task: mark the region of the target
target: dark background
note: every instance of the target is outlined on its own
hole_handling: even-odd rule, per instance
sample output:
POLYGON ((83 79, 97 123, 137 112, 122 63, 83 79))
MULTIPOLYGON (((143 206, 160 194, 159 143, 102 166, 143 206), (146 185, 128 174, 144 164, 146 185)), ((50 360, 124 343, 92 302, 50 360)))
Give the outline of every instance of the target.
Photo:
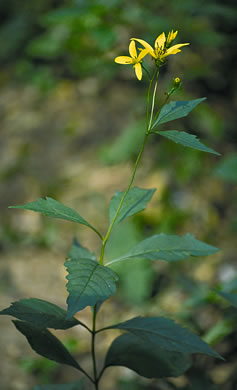
MULTIPOLYGON (((189 117, 167 125, 164 129, 188 131, 198 136, 203 143, 221 153, 221 157, 188 149, 164 139, 152 138, 144 154, 135 183, 144 188, 157 187, 157 192, 147 210, 115 229, 106 253, 107 260, 123 253, 136 242, 149 235, 162 232, 176 234, 193 233, 197 238, 222 249, 219 253, 208 258, 190 260, 175 264, 138 262, 130 262, 116 269, 120 277, 118 297, 104 305, 99 320, 103 325, 108 317, 112 322, 136 315, 165 315, 175 319, 199 334, 227 359, 224 363, 204 357, 198 357, 193 368, 182 378, 149 382, 153 387, 127 370, 109 369, 102 384, 105 390, 115 388, 126 390, 155 389, 236 389, 236 313, 212 290, 218 288, 227 292, 236 291, 236 235, 237 227, 236 204, 237 162, 236 141, 236 38, 237 11, 235 1, 172 0, 168 1, 79 0, 57 1, 1 0, 0 5, 0 106, 1 128, 0 200, 1 222, 0 228, 1 308, 23 297, 36 297, 46 299, 64 307, 66 298, 64 260, 74 236, 85 246, 98 253, 100 244, 92 232, 69 223, 52 220, 33 213, 7 209, 9 205, 26 203, 39 197, 50 196, 75 209, 102 231, 106 231, 108 203, 115 190, 123 190, 126 186, 144 131, 146 79, 137 82, 132 68, 115 64, 113 59, 119 55, 126 55, 130 37, 139 37, 153 44, 159 33, 179 30, 175 43, 191 42, 176 56, 170 56, 168 64, 161 71, 158 102, 162 100, 173 78, 179 76, 184 88, 173 98, 178 100, 193 99, 206 96, 208 100, 195 109, 189 117)), ((16 333, 8 318, 1 318, 1 378, 3 389, 10 390, 31 389, 36 383, 63 383, 77 378, 74 370, 62 368, 35 355, 20 334, 16 333)), ((88 340, 77 329, 70 334, 62 333, 61 338, 85 366, 90 367, 88 340)), ((98 346, 98 353, 101 359, 113 336, 109 334, 98 346)), ((90 310, 86 310, 79 314, 83 320, 90 322, 90 310)))

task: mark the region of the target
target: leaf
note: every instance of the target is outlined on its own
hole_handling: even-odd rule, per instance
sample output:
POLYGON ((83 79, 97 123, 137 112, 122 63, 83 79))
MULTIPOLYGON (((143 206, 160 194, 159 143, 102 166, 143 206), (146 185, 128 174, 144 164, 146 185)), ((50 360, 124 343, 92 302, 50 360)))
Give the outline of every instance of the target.
POLYGON ((87 258, 96 261, 96 257, 94 253, 90 252, 87 248, 82 247, 76 239, 74 239, 73 245, 68 253, 68 257, 71 259, 85 258, 87 258))
POLYGON ((80 366, 78 364, 61 342, 49 331, 46 329, 39 329, 35 327, 29 323, 16 320, 13 320, 13 322, 16 327, 27 339, 30 345, 35 352, 44 357, 50 360, 56 361, 58 363, 65 364, 73 367, 80 370, 80 366))
POLYGON ((100 235, 95 228, 91 225, 73 209, 66 206, 50 197, 46 197, 46 199, 38 198, 36 201, 30 202, 24 205, 13 206, 9 206, 9 208, 16 208, 34 211, 50 217, 66 220, 77 223, 85 225, 90 228, 94 231, 99 235, 100 235))
POLYGON ((192 362, 190 356, 190 355, 182 353, 169 351, 162 349, 156 345, 155 348, 151 348, 151 345, 142 339, 137 337, 132 334, 125 334, 115 339, 111 345, 108 351, 105 362, 105 366, 124 366, 135 371, 140 375, 149 378, 176 377, 181 375, 190 367, 192 362))
POLYGON ((110 296, 115 294, 116 288, 115 282, 117 281, 117 275, 110 269, 101 265, 97 262, 90 259, 79 258, 67 261, 65 265, 68 271, 67 280, 68 278, 67 288, 69 295, 67 300, 68 308, 67 318, 71 318, 74 314, 88 306, 94 306, 98 301, 102 302, 110 297, 110 296))
POLYGON ((219 296, 220 295, 235 307, 237 308, 237 293, 227 293, 219 291, 218 292, 219 296))
POLYGON ((187 101, 173 101, 163 106, 161 109, 157 119, 154 123, 152 127, 152 129, 158 125, 183 117, 187 116, 195 107, 203 101, 207 99, 205 97, 203 98, 187 101))
POLYGON ((56 305, 44 300, 42 300, 35 298, 31 298, 29 299, 22 299, 17 302, 13 302, 10 307, 5 309, 0 312, 0 315, 10 315, 18 319, 29 322, 32 325, 38 328, 45 328, 64 329, 68 329, 81 323, 74 318, 70 319, 66 319, 66 311, 62 309, 56 305))
POLYGON ((192 235, 188 233, 184 236, 181 237, 176 235, 168 235, 161 233, 162 234, 155 235, 142 241, 135 246, 126 254, 118 258, 111 261, 106 264, 107 266, 113 263, 131 258, 154 260, 177 261, 185 259, 191 256, 207 256, 216 253, 219 249, 215 247, 205 243, 198 240, 192 235))
POLYGON ((154 133, 159 134, 164 137, 169 139, 174 142, 182 145, 186 147, 188 147, 205 152, 211 153, 220 156, 220 153, 216 152, 212 149, 206 146, 200 142, 196 135, 189 134, 185 132, 173 130, 168 130, 170 131, 154 131, 154 133))
MULTIPOLYGON (((120 210, 117 218, 115 224, 122 221, 126 218, 135 214, 145 209, 146 205, 151 199, 156 189, 142 189, 137 187, 133 187, 128 193, 126 197, 120 210)), ((110 224, 113 219, 118 208, 120 202, 125 192, 115 192, 115 194, 112 198, 110 204, 109 217, 110 215, 110 224)))
POLYGON ((83 390, 84 388, 84 380, 80 380, 78 381, 65 384, 52 384, 42 385, 38 385, 34 387, 34 390, 83 390))
POLYGON ((201 340, 198 336, 177 324, 172 320, 161 317, 136 317, 132 319, 109 327, 106 329, 121 329, 131 333, 149 345, 153 349, 158 347, 168 351, 173 351, 185 353, 201 353, 222 359, 220 355, 210 348, 208 344, 201 340))
POLYGON ((229 155, 218 164, 214 172, 215 175, 220 178, 228 182, 235 183, 237 183, 237 153, 234 153, 229 155))

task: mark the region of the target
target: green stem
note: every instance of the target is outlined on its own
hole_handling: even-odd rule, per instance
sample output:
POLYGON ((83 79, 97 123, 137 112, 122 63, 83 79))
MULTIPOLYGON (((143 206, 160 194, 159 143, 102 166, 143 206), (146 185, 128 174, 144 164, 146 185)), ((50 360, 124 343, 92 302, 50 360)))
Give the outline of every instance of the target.
POLYGON ((92 333, 92 331, 87 325, 80 321, 78 321, 78 325, 79 325, 85 328, 85 330, 86 328, 88 332, 92 333))
MULTIPOLYGON (((147 122, 146 131, 144 137, 143 143, 136 159, 131 177, 128 186, 121 199, 115 214, 110 224, 106 234, 102 240, 102 244, 100 256, 100 265, 103 265, 105 247, 112 231, 114 225, 118 216, 124 201, 133 183, 136 174, 137 168, 144 150, 148 137, 151 132, 152 122, 154 110, 158 81, 159 71, 159 66, 155 71, 149 85, 147 96, 147 122), (153 92, 152 99, 150 117, 149 119, 149 115, 150 93, 152 84, 155 77, 156 77, 156 80, 153 92)), ((96 330, 96 317, 97 313, 96 310, 96 306, 94 306, 93 311, 93 323, 92 330, 91 349, 93 365, 94 382, 95 390, 99 390, 99 381, 103 374, 106 367, 103 368, 98 376, 97 375, 96 359, 95 348, 95 338, 96 334, 106 329, 109 329, 109 327, 98 330, 96 330)))
MULTIPOLYGON (((156 68, 151 79, 150 78, 149 88, 148 86, 147 101, 147 113, 146 117, 147 119, 147 126, 146 126, 148 130, 149 116, 150 100, 150 93, 151 87, 157 71, 157 70, 156 68)), ((159 73, 159 70, 158 71, 159 73)))
POLYGON ((135 163, 132 175, 128 186, 121 199, 118 207, 112 221, 104 238, 102 245, 100 259, 100 263, 102 266, 103 262, 104 254, 105 247, 110 235, 113 228, 115 222, 117 218, 122 206, 125 199, 133 183, 138 165, 139 162, 145 146, 148 136, 148 134, 146 133, 144 138, 143 143, 135 163))
POLYGON ((157 68, 150 83, 148 91, 147 99, 148 113, 149 111, 149 98, 151 85, 154 79, 154 78, 156 74, 156 81, 153 92, 151 110, 149 122, 144 138, 143 143, 140 150, 135 163, 134 166, 131 178, 127 188, 122 197, 119 204, 115 214, 113 218, 106 234, 102 242, 102 244, 100 256, 100 265, 103 265, 105 247, 106 245, 114 225, 122 206, 125 199, 133 183, 139 162, 140 160, 146 144, 148 136, 149 136, 152 124, 152 119, 153 117, 155 100, 157 89, 158 80, 159 72, 159 68, 157 68))
POLYGON ((94 381, 91 377, 85 370, 80 367, 80 371, 93 383, 94 383, 94 381))
POLYGON ((147 134, 149 134, 150 131, 152 126, 152 122, 154 109, 155 99, 157 90, 158 80, 159 72, 159 68, 158 68, 156 76, 156 80, 153 92, 152 101, 151 111, 149 123, 147 130, 147 134))
POLYGON ((97 371, 96 361, 95 346, 95 337, 97 332, 96 331, 96 315, 97 317, 96 304, 93 308, 93 320, 92 329, 91 346, 91 350, 93 365, 94 384, 96 390, 99 390, 98 384, 97 371))
POLYGON ((98 377, 98 382, 99 382, 104 372, 107 367, 105 366, 104 366, 100 373, 98 377))
POLYGON ((158 110, 156 114, 155 113, 154 122, 155 122, 163 106, 168 103, 170 97, 177 89, 178 88, 173 88, 167 93, 166 97, 161 105, 158 110))

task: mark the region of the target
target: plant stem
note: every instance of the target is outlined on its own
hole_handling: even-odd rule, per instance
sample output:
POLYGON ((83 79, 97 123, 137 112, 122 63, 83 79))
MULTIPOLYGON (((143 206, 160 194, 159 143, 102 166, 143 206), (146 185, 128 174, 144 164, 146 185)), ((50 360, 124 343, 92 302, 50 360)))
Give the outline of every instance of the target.
MULTIPOLYGON (((115 214, 109 226, 106 234, 102 240, 102 244, 100 256, 100 265, 103 265, 105 247, 112 231, 114 225, 118 216, 124 201, 133 183, 136 174, 137 168, 144 150, 149 134, 150 136, 153 119, 154 108, 158 82, 159 71, 159 67, 157 67, 150 81, 147 96, 147 123, 146 130, 141 148, 136 159, 131 177, 128 186, 121 199, 115 214), (149 119, 150 94, 151 86, 156 76, 156 79, 153 91, 152 98, 150 117, 149 119)), ((110 328, 104 328, 96 331, 96 314, 97 316, 96 305, 93 308, 93 320, 91 344, 91 349, 93 365, 94 380, 95 390, 99 390, 99 381, 103 374, 106 367, 105 366, 97 377, 97 372, 95 352, 95 337, 97 333, 110 328)))
POLYGON ((150 78, 149 88, 148 86, 147 101, 147 113, 146 118, 147 124, 147 128, 148 130, 149 116, 150 98, 150 93, 151 87, 157 71, 157 70, 156 68, 151 79, 150 78))
POLYGON ((100 257, 100 265, 103 265, 104 253, 105 247, 106 245, 114 225, 122 206, 125 199, 133 183, 138 165, 145 147, 146 142, 151 130, 153 114, 154 110, 155 99, 157 90, 158 79, 159 73, 159 68, 157 68, 154 73, 149 85, 147 97, 147 114, 149 111, 149 98, 151 86, 153 81, 156 75, 156 80, 153 92, 152 101, 151 111, 150 116, 149 123, 147 127, 143 142, 135 163, 134 166, 131 178, 127 188, 122 197, 119 204, 115 214, 110 225, 106 234, 102 242, 101 252, 100 257))
POLYGON ((100 262, 101 266, 103 264, 104 250, 107 242, 110 235, 115 222, 117 218, 124 201, 131 187, 134 180, 137 168, 139 162, 145 146, 148 136, 148 134, 146 133, 144 138, 143 143, 136 160, 131 178, 128 186, 122 197, 118 207, 111 223, 105 236, 103 241, 101 251, 100 262))
POLYGON ((170 97, 176 90, 177 89, 173 88, 167 93, 166 97, 163 102, 160 106, 156 114, 155 113, 154 122, 155 122, 160 112, 164 105, 168 103, 170 97))
POLYGON ((158 83, 159 69, 158 67, 157 73, 156 80, 153 92, 152 101, 151 112, 150 117, 149 124, 147 128, 147 133, 148 135, 151 129, 153 116, 155 100, 157 88, 158 83))
POLYGON ((97 390, 99 390, 98 384, 97 371, 96 361, 95 346, 96 327, 96 315, 97 317, 96 304, 93 308, 93 318, 92 323, 93 321, 92 328, 91 345, 91 350, 93 365, 94 382, 95 388, 97 390))

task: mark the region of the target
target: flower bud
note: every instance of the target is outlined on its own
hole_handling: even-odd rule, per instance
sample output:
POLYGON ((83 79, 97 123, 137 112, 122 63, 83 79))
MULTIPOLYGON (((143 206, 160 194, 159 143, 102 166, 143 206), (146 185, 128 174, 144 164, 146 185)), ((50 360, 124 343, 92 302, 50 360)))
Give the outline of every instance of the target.
POLYGON ((180 86, 181 82, 180 78, 178 77, 177 77, 173 79, 173 86, 174 88, 178 88, 180 86))

